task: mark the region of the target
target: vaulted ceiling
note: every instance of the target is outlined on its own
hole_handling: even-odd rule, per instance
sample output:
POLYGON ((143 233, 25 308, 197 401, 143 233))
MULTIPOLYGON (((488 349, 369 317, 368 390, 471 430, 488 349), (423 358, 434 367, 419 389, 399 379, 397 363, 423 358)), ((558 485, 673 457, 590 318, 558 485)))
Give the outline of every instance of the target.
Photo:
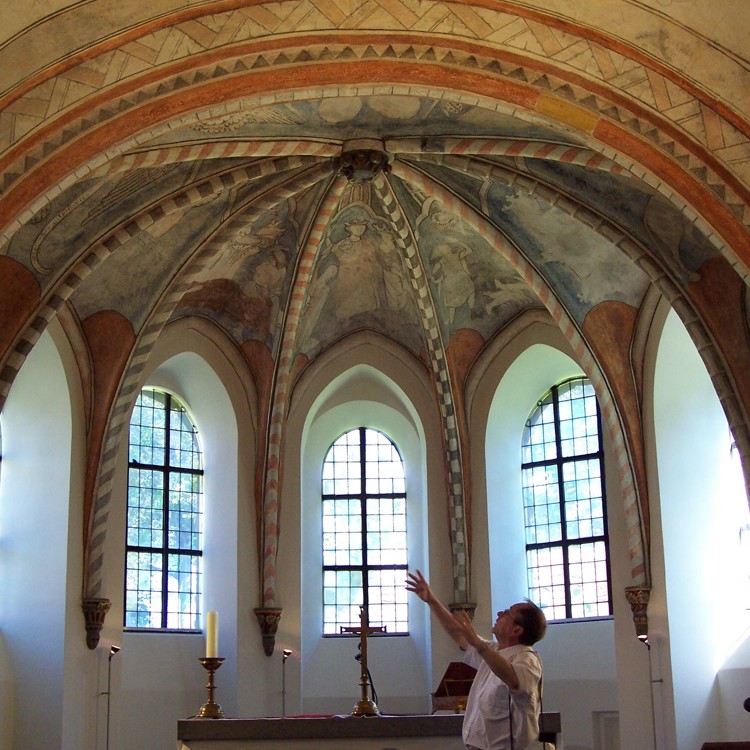
MULTIPOLYGON (((58 315, 78 331, 86 353, 79 352, 88 393, 87 540, 108 497, 111 453, 149 351, 164 326, 192 315, 209 321, 237 345, 257 379, 263 434, 278 440, 295 382, 325 350, 356 331, 374 331, 421 359, 433 382, 442 422, 453 521, 469 503, 462 475, 466 465, 464 398, 467 375, 480 353, 513 321, 534 310, 559 326, 598 390, 608 424, 618 437, 619 459, 632 506, 633 580, 647 580, 648 507, 644 477, 640 332, 650 323, 657 298, 666 298, 682 318, 705 358, 740 444, 747 447, 750 374, 746 302, 750 166, 750 91, 745 41, 720 23, 713 32, 708 3, 692 4, 694 12, 625 0, 570 8, 563 2, 192 2, 49 3, 49 16, 25 19, 5 8, 9 37, 0 49, 0 398, 5 399, 20 365, 49 320, 58 315)), ((259 496, 268 507, 279 481, 278 469, 259 442, 259 496)), ((729 3, 726 14, 748 21, 748 5, 729 3)), ((87 592, 98 592, 93 571, 87 592)))

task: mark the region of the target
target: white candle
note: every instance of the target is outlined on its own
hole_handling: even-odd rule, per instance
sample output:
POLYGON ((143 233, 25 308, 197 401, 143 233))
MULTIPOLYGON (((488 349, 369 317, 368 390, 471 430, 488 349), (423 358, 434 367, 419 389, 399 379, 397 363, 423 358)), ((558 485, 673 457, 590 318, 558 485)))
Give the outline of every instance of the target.
POLYGON ((214 658, 218 657, 218 613, 215 611, 208 611, 206 614, 206 658, 214 658))

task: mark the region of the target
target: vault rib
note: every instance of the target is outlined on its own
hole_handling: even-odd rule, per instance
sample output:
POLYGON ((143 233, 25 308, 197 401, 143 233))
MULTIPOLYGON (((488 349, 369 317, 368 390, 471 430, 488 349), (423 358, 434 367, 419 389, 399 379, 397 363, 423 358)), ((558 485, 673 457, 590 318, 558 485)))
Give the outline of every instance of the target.
MULTIPOLYGON (((245 225, 247 209, 265 210, 285 197, 289 197, 311 187, 330 171, 330 164, 317 162, 300 173, 294 175, 274 190, 257 195, 224 220, 183 265, 183 272, 175 276, 139 333, 129 359, 108 417, 104 435, 96 480, 92 485, 93 494, 87 528, 89 532, 84 539, 84 569, 83 588, 84 596, 99 596, 102 583, 101 576, 107 513, 112 490, 111 480, 114 474, 116 456, 122 429, 127 426, 127 417, 140 385, 144 366, 164 326, 180 300, 197 276, 211 263, 240 224, 245 225)), ((277 170, 281 173, 297 162, 297 157, 287 157, 276 161, 277 170)))
POLYGON ((296 340, 306 293, 310 282, 316 256, 329 219, 339 201, 346 184, 346 178, 338 173, 317 212, 297 261, 283 327, 283 335, 274 373, 267 438, 268 449, 264 465, 262 508, 261 563, 262 605, 267 608, 276 607, 276 586, 275 582, 279 535, 279 505, 281 477, 281 456, 284 440, 284 431, 291 393, 292 373, 296 340))
POLYGON ((432 196, 458 217, 484 236, 497 252, 509 262, 548 310, 564 335, 571 345, 581 366, 592 382, 597 393, 602 395, 601 407, 605 422, 616 427, 614 432, 615 454, 623 483, 631 561, 631 577, 634 585, 646 583, 649 577, 647 550, 637 488, 621 423, 603 373, 577 326, 546 281, 520 250, 488 217, 483 215, 444 186, 409 162, 395 159, 392 165, 392 174, 405 182, 414 184, 427 195, 432 196), (492 230, 487 234, 488 227, 492 230))
POLYGON ((615 161, 588 147, 584 147, 577 144, 544 140, 465 137, 424 137, 422 138, 403 138, 388 140, 386 145, 390 153, 397 155, 418 155, 423 156, 443 154, 448 155, 496 157, 500 156, 529 158, 567 163, 616 174, 633 176, 630 170, 615 161))
POLYGON ((321 159, 337 157, 340 152, 340 145, 326 142, 275 139, 269 140, 223 139, 216 141, 204 141, 174 144, 163 147, 147 147, 132 150, 110 161, 95 171, 97 175, 110 174, 171 164, 219 159, 236 158, 246 159, 251 158, 274 159, 291 156, 311 156, 321 159))
POLYGON ((455 395, 447 360, 443 335, 438 323, 438 318, 422 259, 412 232, 388 181, 381 172, 373 180, 373 185, 394 230, 395 240, 401 251, 406 266, 411 274, 411 282, 420 312, 432 371, 434 377, 446 452, 445 456, 449 502, 450 533, 453 563, 454 604, 467 605, 471 594, 468 535, 466 516, 466 482, 463 469, 460 431, 456 416, 455 395))

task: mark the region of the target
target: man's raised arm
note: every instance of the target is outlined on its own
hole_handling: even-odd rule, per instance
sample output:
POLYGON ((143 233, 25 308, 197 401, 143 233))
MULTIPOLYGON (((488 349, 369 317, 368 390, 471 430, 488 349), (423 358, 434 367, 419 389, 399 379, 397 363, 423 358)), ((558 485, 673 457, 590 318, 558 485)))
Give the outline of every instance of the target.
POLYGON ((432 613, 437 617, 438 621, 446 631, 458 644, 461 648, 465 648, 468 644, 462 628, 457 622, 454 616, 446 606, 435 596, 420 570, 414 573, 408 572, 406 586, 407 590, 414 593, 429 606, 432 613))

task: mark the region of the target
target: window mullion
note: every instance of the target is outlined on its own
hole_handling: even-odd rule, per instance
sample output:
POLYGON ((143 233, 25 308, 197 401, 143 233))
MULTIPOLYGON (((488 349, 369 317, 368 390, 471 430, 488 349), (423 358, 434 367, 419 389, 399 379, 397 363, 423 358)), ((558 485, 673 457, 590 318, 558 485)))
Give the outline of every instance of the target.
POLYGON ((171 480, 171 464, 170 460, 171 450, 171 408, 172 402, 171 395, 167 392, 165 401, 166 419, 165 439, 163 495, 162 502, 163 507, 162 552, 162 611, 161 626, 166 629, 168 622, 168 573, 169 551, 169 537, 168 533, 169 525, 169 488, 171 480))
POLYGON ((559 405, 559 393, 556 385, 552 390, 552 400, 555 429, 556 459, 559 507, 561 522, 561 546, 564 583, 566 617, 570 617, 572 613, 572 604, 570 592, 569 559, 566 510, 565 503, 563 469, 562 440, 560 432, 561 423, 559 405))
MULTIPOLYGON (((135 469, 142 470, 153 470, 160 471, 164 469, 164 464, 141 463, 135 460, 130 460, 128 466, 135 469)), ((205 475, 203 469, 194 469, 190 467, 180 467, 180 473, 189 474, 197 476, 205 475)))
POLYGON ((365 428, 361 427, 360 430, 360 501, 362 534, 361 538, 362 558, 362 569, 363 603, 366 612, 369 612, 369 594, 368 590, 369 568, 367 540, 367 504, 366 481, 366 433, 365 428))

